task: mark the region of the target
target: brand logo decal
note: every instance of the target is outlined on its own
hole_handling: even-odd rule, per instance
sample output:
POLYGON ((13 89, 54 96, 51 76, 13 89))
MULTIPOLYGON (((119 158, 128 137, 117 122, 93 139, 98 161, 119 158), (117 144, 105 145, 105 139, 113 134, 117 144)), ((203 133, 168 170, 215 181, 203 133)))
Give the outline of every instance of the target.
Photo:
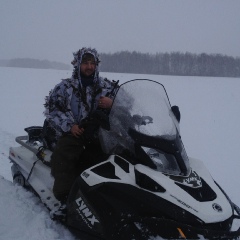
POLYGON ((76 202, 78 206, 77 211, 89 228, 93 228, 93 227, 95 223, 99 223, 98 219, 97 219, 87 206, 84 202, 82 198, 81 197, 75 200, 75 202, 76 202))
POLYGON ((83 172, 82 175, 83 177, 88 178, 90 174, 86 172, 83 172))
POLYGON ((198 176, 196 172, 193 171, 188 178, 184 179, 183 183, 186 185, 191 185, 193 187, 201 187, 202 185, 200 177, 198 176))
POLYGON ((190 187, 197 188, 202 187, 202 183, 201 179, 195 171, 191 171, 190 175, 187 177, 179 177, 171 176, 170 178, 179 183, 190 187))
POLYGON ((183 205, 187 208, 192 210, 196 212, 198 212, 198 211, 189 205, 178 198, 177 197, 170 194, 170 196, 177 200, 179 203, 183 205))
POLYGON ((222 207, 218 204, 217 203, 213 203, 212 206, 214 210, 218 212, 222 212, 223 211, 222 207))

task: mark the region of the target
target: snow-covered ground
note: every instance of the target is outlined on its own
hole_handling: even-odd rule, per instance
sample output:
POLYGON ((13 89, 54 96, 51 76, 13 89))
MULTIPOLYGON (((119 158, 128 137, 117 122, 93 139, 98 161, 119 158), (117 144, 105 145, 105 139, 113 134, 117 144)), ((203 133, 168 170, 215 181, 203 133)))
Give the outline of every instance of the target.
MULTIPOLYGON (((240 96, 239 92, 240 86, 240 79, 226 78, 186 77, 130 74, 102 73, 101 75, 121 82, 138 78, 146 78, 161 82, 166 88, 172 105, 179 105, 181 113, 181 134, 186 149, 189 156, 203 160, 213 177, 223 188, 236 204, 240 206, 240 192, 239 188, 240 178, 240 159, 239 154, 240 144, 239 140, 240 134, 239 120, 240 116, 240 96)), ((0 239, 9 240, 25 240, 64 239, 71 240, 76 238, 63 226, 52 221, 49 216, 48 212, 35 196, 21 188, 13 185, 10 168, 11 164, 8 159, 9 146, 16 146, 15 137, 21 135, 25 135, 24 127, 43 124, 44 98, 60 79, 70 77, 71 71, 12 68, 0 67, 0 170, 0 239)))

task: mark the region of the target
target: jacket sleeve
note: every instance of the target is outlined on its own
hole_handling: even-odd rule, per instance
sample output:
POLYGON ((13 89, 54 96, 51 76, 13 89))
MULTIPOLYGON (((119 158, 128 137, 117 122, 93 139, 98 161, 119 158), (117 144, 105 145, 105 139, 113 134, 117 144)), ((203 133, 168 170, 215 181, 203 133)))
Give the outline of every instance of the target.
POLYGON ((103 79, 102 77, 101 81, 102 89, 102 93, 103 91, 102 95, 106 96, 112 99, 113 99, 119 86, 118 85, 118 81, 110 81, 109 79, 105 78, 103 79))
POLYGON ((68 132, 72 129, 71 128, 75 123, 75 121, 72 112, 70 108, 70 102, 71 94, 65 84, 62 82, 56 86, 50 94, 46 102, 45 106, 48 110, 46 115, 48 120, 53 124, 55 128, 56 128, 62 132, 68 132))

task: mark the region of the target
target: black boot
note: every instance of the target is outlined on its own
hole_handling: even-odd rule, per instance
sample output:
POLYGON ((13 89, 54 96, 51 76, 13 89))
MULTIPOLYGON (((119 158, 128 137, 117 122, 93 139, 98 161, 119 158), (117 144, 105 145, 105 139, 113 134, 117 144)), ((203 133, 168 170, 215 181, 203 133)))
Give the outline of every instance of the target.
POLYGON ((67 198, 65 195, 65 197, 61 199, 60 203, 61 203, 59 207, 54 209, 50 212, 50 215, 53 220, 55 220, 59 221, 64 222, 66 221, 67 211, 67 207, 66 202, 67 198))

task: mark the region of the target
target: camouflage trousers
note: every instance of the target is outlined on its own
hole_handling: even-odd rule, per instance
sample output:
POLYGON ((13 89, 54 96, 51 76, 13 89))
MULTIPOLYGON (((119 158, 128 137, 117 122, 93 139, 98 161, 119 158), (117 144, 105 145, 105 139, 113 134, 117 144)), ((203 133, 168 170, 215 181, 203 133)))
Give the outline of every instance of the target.
POLYGON ((58 200, 63 201, 69 193, 70 189, 77 177, 80 173, 78 165, 81 161, 81 156, 84 150, 84 143, 82 138, 77 138, 71 135, 64 135, 59 139, 51 157, 51 174, 55 179, 53 188, 53 192, 55 196, 58 200))

